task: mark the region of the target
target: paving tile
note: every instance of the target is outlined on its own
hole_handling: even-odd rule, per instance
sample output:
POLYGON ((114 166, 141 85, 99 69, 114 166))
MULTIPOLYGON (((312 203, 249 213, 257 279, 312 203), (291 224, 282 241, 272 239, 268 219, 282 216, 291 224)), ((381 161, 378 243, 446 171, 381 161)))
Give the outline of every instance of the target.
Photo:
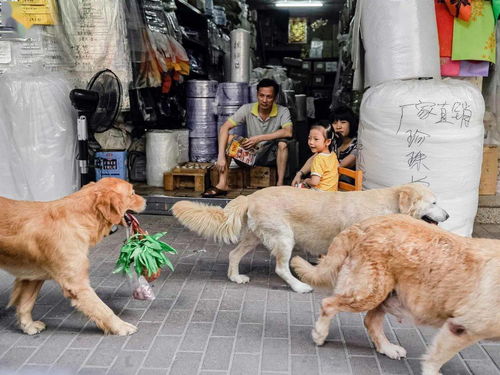
POLYGON ((495 362, 496 366, 500 368, 500 346, 496 345, 483 345, 483 347, 494 362, 495 362))
POLYGON ((239 324, 238 329, 235 347, 235 353, 260 353, 262 344, 262 339, 263 325, 259 324, 245 324, 241 323, 243 324, 239 324))
POLYGON ((400 375, 407 374, 411 374, 409 367, 407 364, 406 360, 394 360, 384 355, 377 353, 376 355, 379 363, 383 374, 400 375))
POLYGON ((50 337, 33 355, 29 360, 29 364, 50 364, 54 363, 59 356, 63 351, 78 334, 75 332, 59 332, 59 334, 55 334, 50 337))
POLYGON ((135 375, 142 363, 145 356, 146 352, 142 351, 126 351, 124 350, 119 353, 114 363, 110 369, 108 374, 117 375, 135 375))
MULTIPOLYGON (((59 375, 59 374, 64 375, 69 375, 75 373, 73 372, 69 373, 65 371, 57 371, 51 370, 51 365, 31 365, 27 364, 20 368, 16 373, 18 375, 40 375, 44 374, 59 375)), ((6 372, 1 374, 5 375, 9 375, 14 373, 12 372, 6 372)))
POLYGON ((189 324, 183 340, 179 350, 186 351, 203 351, 212 327, 212 323, 203 323, 195 322, 189 324))
POLYGON ((353 326, 347 326, 341 325, 341 330, 348 349, 348 353, 351 355, 373 355, 374 352, 372 348, 371 343, 363 327, 353 326))
POLYGON ((319 374, 319 369, 318 360, 317 356, 313 355, 293 355, 291 359, 291 375, 301 375, 305 374, 312 375, 319 374))
POLYGON ((215 300, 199 300, 191 320, 194 322, 212 322, 216 315, 219 303, 219 301, 215 300))
POLYGON ((124 348, 126 350, 148 350, 152 344, 152 340, 160 329, 160 323, 139 322, 137 326, 138 329, 136 333, 131 336, 127 342, 124 348))
POLYGON ((264 312, 265 304, 254 301, 245 301, 243 307, 242 311, 241 320, 244 323, 263 323, 264 316, 264 312))
POLYGON ((149 369, 141 368, 137 374, 138 375, 166 375, 168 372, 168 370, 164 369, 149 369))
POLYGON ((267 312, 280 312, 284 313, 288 312, 288 293, 284 292, 280 290, 268 290, 267 307, 267 312))
POLYGON ((265 338, 264 341, 262 351, 262 365, 261 367, 262 371, 288 371, 289 341, 285 339, 265 338))
POLYGON ((128 337, 109 336, 105 336, 97 346, 93 353, 90 356, 85 363, 85 366, 95 366, 106 367, 111 365, 118 354, 121 350, 122 347, 128 338, 128 337))
POLYGON ((189 310, 172 310, 168 315, 164 323, 159 332, 159 334, 164 335, 179 335, 183 333, 190 319, 191 311, 189 310))
POLYGON ((141 319, 142 321, 155 322, 163 322, 169 311, 169 310, 173 304, 174 300, 172 299, 164 299, 156 298, 151 304, 141 319))
POLYGON ((144 362, 143 367, 148 368, 167 368, 171 365, 174 355, 179 344, 181 340, 181 336, 157 336, 152 343, 151 347, 144 362))
POLYGON ((236 353, 233 358, 231 367, 230 371, 230 375, 254 375, 259 373, 260 354, 244 354, 236 353))
POLYGON ((169 373, 169 375, 194 375, 198 374, 198 370, 200 366, 202 357, 202 353, 178 352, 175 357, 173 364, 169 373))
POLYGON ((346 375, 351 373, 347 356, 346 349, 342 342, 329 342, 327 341, 324 345, 317 348, 320 364, 321 373, 326 375, 327 374, 346 375))
POLYGON ((207 370, 228 370, 232 353, 233 346, 234 342, 234 338, 213 337, 209 339, 208 345, 206 350, 205 355, 203 360, 202 369, 207 370))
POLYGON ((369 375, 380 374, 376 360, 374 357, 362 356, 354 356, 350 358, 350 362, 352 369, 352 373, 358 375, 369 375))
POLYGON ((426 348, 420 337, 415 329, 393 329, 398 339, 400 345, 406 349, 408 358, 421 358, 425 352, 426 348))
POLYGON ((295 325, 313 325, 313 318, 312 307, 311 302, 307 301, 291 301, 290 304, 290 324, 295 325))
MULTIPOLYGON (((228 288, 224 294, 222 301, 221 300, 220 310, 240 310, 243 302, 244 297, 244 293, 240 292, 239 288, 235 290, 229 289, 228 288)), ((238 287, 240 286, 239 284, 238 287)))
POLYGON ((236 311, 219 311, 216 318, 214 327, 212 333, 213 336, 235 336, 237 331, 238 321, 240 316, 240 312, 236 311))
POLYGON ((7 370, 15 370, 22 366, 28 358, 32 355, 36 348, 12 348, 6 352, 0 359, 0 368, 7 370))
POLYGON ((310 333, 312 329, 312 326, 290 326, 291 348, 291 354, 295 354, 310 355, 316 354, 316 346, 311 338, 310 333))
POLYGON ((469 375, 470 373, 462 359, 457 356, 455 356, 449 361, 441 368, 441 371, 443 375, 469 375))
POLYGON ((264 336, 267 337, 284 338, 288 338, 289 334, 288 317, 288 313, 274 312, 269 312, 266 314, 265 329, 264 336))
POLYGON ((69 349, 64 351, 57 361, 53 366, 51 372, 62 370, 63 373, 66 372, 69 374, 77 372, 80 367, 84 362, 90 353, 90 349, 69 349))
POLYGON ((473 375, 498 375, 500 374, 500 370, 492 361, 484 360, 466 360, 466 363, 473 375))
POLYGON ((220 300, 224 294, 225 288, 220 286, 220 282, 208 281, 210 282, 207 282, 203 291, 200 298, 203 299, 209 299, 220 300))

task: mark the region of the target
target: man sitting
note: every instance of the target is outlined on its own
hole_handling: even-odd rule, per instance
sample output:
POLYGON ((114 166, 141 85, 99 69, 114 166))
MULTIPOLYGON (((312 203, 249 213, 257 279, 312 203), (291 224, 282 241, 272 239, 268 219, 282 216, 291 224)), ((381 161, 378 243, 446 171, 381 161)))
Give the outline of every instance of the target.
POLYGON ((245 149, 249 149, 258 147, 255 165, 265 166, 276 163, 277 169, 277 185, 283 185, 288 157, 288 148, 287 141, 293 134, 293 128, 289 109, 275 103, 279 90, 279 85, 273 79, 262 79, 257 86, 257 103, 244 104, 220 127, 218 143, 218 158, 215 166, 219 172, 219 180, 217 185, 208 189, 202 196, 211 197, 226 195, 229 189, 228 182, 228 170, 231 160, 225 153, 227 145, 233 139, 229 133, 230 129, 241 124, 246 126, 248 138, 242 145, 245 149))

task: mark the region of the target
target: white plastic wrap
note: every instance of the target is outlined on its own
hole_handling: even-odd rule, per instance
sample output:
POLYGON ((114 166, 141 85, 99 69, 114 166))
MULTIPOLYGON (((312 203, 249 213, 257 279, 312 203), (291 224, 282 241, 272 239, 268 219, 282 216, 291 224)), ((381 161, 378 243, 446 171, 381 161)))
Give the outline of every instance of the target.
POLYGON ((437 196, 439 205, 450 214, 450 218, 439 226, 466 237, 471 235, 478 204, 478 195, 482 157, 484 129, 483 125, 484 107, 484 100, 479 90, 470 84, 459 80, 445 79, 447 80, 423 80, 391 81, 371 88, 364 94, 360 112, 360 127, 358 135, 358 150, 357 167, 363 171, 363 189, 370 189, 393 186, 413 182, 420 182, 430 187, 437 196))
POLYGON ((250 68, 250 34, 247 30, 241 29, 236 29, 230 32, 231 44, 231 82, 249 82, 250 68))
POLYGON ((0 78, 0 195, 12 199, 46 201, 58 199, 77 190, 78 186, 78 175, 76 157, 77 142, 76 129, 76 114, 73 110, 69 97, 72 87, 64 74, 48 72, 40 68, 25 68, 20 67, 10 70, 0 78))
POLYGON ((152 186, 163 187, 163 174, 173 169, 178 163, 180 153, 178 141, 178 135, 176 132, 168 130, 154 130, 146 133, 146 152, 147 164, 146 168, 147 184, 152 186))
POLYGON ((439 47, 435 11, 433 0, 401 0, 377 1, 376 5, 370 0, 359 0, 361 33, 365 50, 364 69, 365 87, 369 87, 388 80, 427 77, 440 78, 439 47))

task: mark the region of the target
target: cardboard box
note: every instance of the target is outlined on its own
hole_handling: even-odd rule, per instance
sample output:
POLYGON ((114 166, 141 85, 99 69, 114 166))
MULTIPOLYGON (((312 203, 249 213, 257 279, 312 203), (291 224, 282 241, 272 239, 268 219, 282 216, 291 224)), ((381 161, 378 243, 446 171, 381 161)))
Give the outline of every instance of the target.
POLYGON ((496 190, 498 171, 498 149, 496 145, 483 145, 483 160, 482 165, 479 192, 480 195, 496 195, 496 190))
POLYGON ((95 154, 95 162, 96 179, 97 181, 103 178, 108 177, 113 177, 128 180, 127 151, 100 151, 95 154))
POLYGON ((250 187, 255 188, 263 188, 276 185, 277 175, 276 168, 272 167, 252 167, 250 170, 250 187))

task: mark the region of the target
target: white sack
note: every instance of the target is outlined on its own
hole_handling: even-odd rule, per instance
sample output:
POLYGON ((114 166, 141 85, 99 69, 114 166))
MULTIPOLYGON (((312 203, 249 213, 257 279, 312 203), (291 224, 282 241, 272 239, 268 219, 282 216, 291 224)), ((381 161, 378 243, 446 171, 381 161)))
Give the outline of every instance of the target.
POLYGON ((146 133, 146 152, 147 164, 146 168, 147 184, 151 186, 163 187, 163 174, 173 169, 178 163, 180 153, 178 141, 178 135, 176 132, 168 130, 154 130, 146 133))
POLYGON ((76 157, 77 138, 76 133, 76 116, 68 96, 72 88, 64 74, 48 72, 40 68, 30 68, 18 67, 4 74, 0 80, 0 195, 11 199, 45 201, 58 199, 72 193, 78 189, 78 175, 76 157))
POLYGON ((450 218, 440 226, 455 233, 466 236, 471 235, 478 204, 478 194, 482 159, 484 102, 480 91, 471 84, 457 80, 447 79, 445 80, 413 80, 388 82, 369 89, 363 97, 361 108, 357 166, 364 172, 363 189, 370 189, 393 186, 416 181, 423 183, 430 187, 438 197, 438 204, 450 214, 450 218))

